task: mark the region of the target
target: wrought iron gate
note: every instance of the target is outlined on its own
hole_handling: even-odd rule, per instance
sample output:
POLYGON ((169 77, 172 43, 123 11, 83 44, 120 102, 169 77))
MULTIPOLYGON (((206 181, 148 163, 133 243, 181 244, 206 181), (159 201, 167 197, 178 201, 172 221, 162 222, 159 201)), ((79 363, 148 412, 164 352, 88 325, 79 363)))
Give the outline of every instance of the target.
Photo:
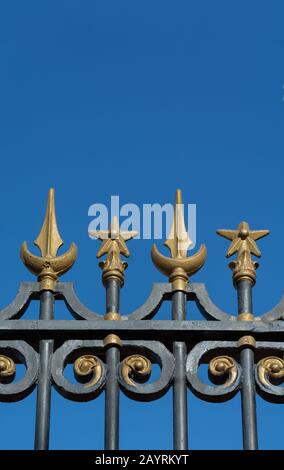
POLYGON ((237 393, 241 394, 243 440, 245 449, 257 449, 256 392, 269 401, 279 403, 284 401, 284 389, 279 386, 284 379, 283 343, 284 333, 284 298, 274 309, 260 317, 254 317, 252 306, 252 289, 255 283, 257 264, 250 255, 261 256, 255 241, 268 234, 267 230, 252 231, 246 222, 242 222, 236 230, 219 230, 218 234, 231 241, 226 257, 237 254, 236 259, 229 264, 237 292, 238 316, 231 315, 221 310, 210 300, 204 284, 188 282, 192 275, 203 266, 207 250, 203 244, 195 255, 186 257, 190 240, 185 234, 180 190, 177 191, 175 216, 171 235, 165 244, 170 249, 171 257, 163 256, 154 244, 151 255, 154 264, 170 281, 154 284, 151 294, 144 304, 127 316, 119 314, 120 291, 124 284, 126 264, 120 258, 129 256, 127 241, 135 236, 136 232, 122 232, 115 218, 109 231, 92 233, 102 242, 97 257, 106 256, 100 264, 106 295, 106 312, 104 316, 91 311, 77 299, 72 283, 58 281, 59 277, 72 267, 77 255, 77 247, 73 244, 65 254, 57 256, 58 250, 63 243, 57 228, 54 203, 54 191, 50 189, 45 220, 35 244, 40 249, 41 257, 30 253, 26 241, 21 247, 21 257, 25 265, 37 278, 38 282, 23 282, 14 301, 0 312, 0 400, 6 402, 22 400, 37 386, 37 401, 35 435, 35 449, 47 449, 49 440, 51 394, 51 386, 67 399, 78 401, 94 400, 100 393, 105 392, 105 448, 111 450, 119 448, 119 396, 121 391, 134 400, 147 401, 158 399, 173 386, 173 437, 175 449, 184 450, 188 447, 187 424, 187 387, 202 400, 216 402, 228 401, 237 393), (195 302, 204 318, 201 322, 186 319, 186 302, 195 302), (74 320, 55 320, 55 306, 58 301, 64 301, 74 320), (172 320, 155 320, 155 316, 164 301, 172 303, 172 320), (26 320, 22 318, 30 302, 39 301, 39 320, 26 320), (207 364, 211 385, 203 383, 198 373, 200 364, 207 364), (152 363, 160 366, 160 377, 153 382, 147 382, 151 374, 152 363), (69 381, 64 372, 67 364, 73 364, 76 383, 69 381), (24 377, 18 381, 14 381, 17 364, 24 364, 26 369, 24 377))

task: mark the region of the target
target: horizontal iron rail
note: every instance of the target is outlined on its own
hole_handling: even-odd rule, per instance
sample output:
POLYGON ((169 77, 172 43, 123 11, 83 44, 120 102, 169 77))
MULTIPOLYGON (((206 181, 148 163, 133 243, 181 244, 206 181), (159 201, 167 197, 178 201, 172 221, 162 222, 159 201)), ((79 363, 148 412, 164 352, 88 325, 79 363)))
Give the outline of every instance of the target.
POLYGON ((92 321, 84 320, 4 320, 0 322, 0 340, 8 339, 37 340, 46 338, 63 340, 91 338, 102 339, 109 333, 115 333, 123 339, 144 339, 161 341, 165 340, 176 341, 187 341, 192 338, 197 341, 204 341, 207 339, 234 340, 238 339, 241 335, 252 334, 256 340, 262 340, 279 341, 284 340, 284 322, 280 321, 271 323, 266 323, 259 321, 240 321, 236 322, 228 321, 190 321, 168 320, 150 320, 128 321, 96 320, 92 321))

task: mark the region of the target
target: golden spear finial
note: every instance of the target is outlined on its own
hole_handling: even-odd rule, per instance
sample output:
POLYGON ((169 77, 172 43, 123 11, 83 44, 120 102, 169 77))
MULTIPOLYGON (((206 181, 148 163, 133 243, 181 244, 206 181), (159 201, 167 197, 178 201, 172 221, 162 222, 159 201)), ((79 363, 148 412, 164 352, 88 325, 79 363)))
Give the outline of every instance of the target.
POLYGON ((155 244, 152 247, 151 254, 152 260, 156 267, 164 274, 169 277, 173 290, 181 290, 185 292, 189 277, 198 271, 203 265, 205 261, 207 252, 205 245, 202 245, 197 253, 191 257, 187 257, 188 248, 193 244, 186 230, 184 219, 184 208, 182 202, 182 197, 181 190, 176 190, 176 200, 173 223, 169 236, 164 245, 168 247, 171 253, 171 258, 165 256, 160 253, 155 244))
POLYGON ((40 249, 42 257, 56 257, 57 253, 59 249, 64 243, 59 233, 56 218, 55 204, 54 197, 54 188, 49 189, 47 206, 45 218, 42 228, 38 237, 33 243, 40 249))
POLYGON ((121 231, 119 225, 118 218, 114 216, 109 230, 94 231, 90 231, 89 235, 102 241, 101 246, 97 253, 97 258, 99 258, 106 254, 107 258, 99 264, 102 269, 102 275, 103 283, 105 284, 107 280, 113 278, 119 280, 121 287, 124 285, 124 272, 128 265, 120 259, 120 254, 126 257, 130 257, 130 253, 125 242, 137 236, 138 232, 136 231, 121 231))
POLYGON ((75 261, 77 256, 77 247, 73 242, 70 248, 67 252, 60 256, 57 256, 58 250, 64 243, 59 233, 57 225, 54 198, 54 189, 50 189, 48 195, 47 210, 42 228, 38 237, 34 242, 41 252, 41 257, 33 255, 29 250, 26 242, 23 243, 20 253, 22 260, 29 270, 34 274, 38 276, 38 280, 40 281, 42 290, 54 290, 58 277, 66 272, 71 268, 75 261))
POLYGON ((173 224, 168 238, 163 244, 168 247, 171 253, 172 258, 186 258, 187 252, 189 248, 192 244, 191 240, 185 226, 184 215, 184 208, 182 202, 182 197, 181 190, 177 188, 176 193, 176 201, 173 220, 173 224))
POLYGON ((259 266, 257 262, 252 261, 251 254, 260 257, 261 253, 255 241, 269 235, 269 230, 265 230, 251 231, 247 222, 243 221, 239 225, 237 230, 227 230, 225 229, 217 230, 217 234, 227 239, 232 241, 225 256, 230 257, 237 252, 237 259, 228 264, 233 272, 233 280, 235 284, 242 279, 249 279, 254 285, 256 278, 256 270, 259 266))

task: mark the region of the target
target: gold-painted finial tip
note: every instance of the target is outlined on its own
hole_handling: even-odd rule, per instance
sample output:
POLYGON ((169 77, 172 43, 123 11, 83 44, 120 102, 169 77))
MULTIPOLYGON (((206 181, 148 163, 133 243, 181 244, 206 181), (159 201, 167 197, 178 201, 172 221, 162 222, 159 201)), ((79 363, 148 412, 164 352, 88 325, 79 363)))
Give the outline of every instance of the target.
POLYGON ((48 191, 48 195, 47 204, 50 208, 51 204, 53 207, 55 204, 55 189, 53 188, 49 188, 48 191))
POLYGON ((59 249, 64 243, 59 233, 56 219, 55 200, 55 192, 53 188, 50 188, 48 192, 48 198, 46 212, 44 222, 38 237, 33 243, 40 249, 42 256, 52 257, 56 257, 57 253, 59 249))
POLYGON ((181 189, 176 189, 176 204, 182 204, 182 193, 181 189))

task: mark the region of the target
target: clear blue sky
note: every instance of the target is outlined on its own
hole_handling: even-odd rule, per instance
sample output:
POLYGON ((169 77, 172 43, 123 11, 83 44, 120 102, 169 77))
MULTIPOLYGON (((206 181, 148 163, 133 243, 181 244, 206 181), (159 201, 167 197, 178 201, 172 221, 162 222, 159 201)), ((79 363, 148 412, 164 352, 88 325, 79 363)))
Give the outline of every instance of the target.
MULTIPOLYGON (((176 187, 182 188, 185 202, 197 203, 197 243, 205 242, 208 249, 208 262, 194 280, 205 282, 213 300, 227 311, 236 312, 236 296, 224 256, 228 243, 214 234, 217 228, 235 228, 241 220, 247 219, 253 229, 269 228, 272 235, 258 243, 263 253, 254 294, 255 313, 259 315, 273 307, 283 293, 282 259, 283 231, 283 165, 284 81, 283 2, 245 1, 178 1, 72 0, 26 1, 12 0, 0 4, 0 68, 1 250, 2 281, 0 287, 1 306, 5 305, 14 297, 20 281, 33 279, 19 260, 19 247, 26 238, 31 243, 37 236, 43 219, 48 187, 55 186, 59 227, 66 244, 74 240, 79 247, 79 259, 65 280, 73 280, 83 303, 102 313, 105 299, 96 258, 98 243, 87 238, 88 208, 94 202, 109 204, 111 195, 119 194, 122 203, 131 202, 138 204, 171 202, 176 187)), ((67 401, 53 392, 51 449, 101 448, 103 433, 103 396, 87 405, 67 401)), ((190 449, 241 448, 239 396, 227 404, 206 404, 189 395, 190 449)), ((121 398, 121 448, 170 448, 172 443, 171 430, 171 393, 155 403, 140 404, 121 398)), ((122 311, 127 313, 142 303, 150 292, 152 282, 165 280, 156 270, 150 260, 151 241, 131 241, 131 254, 122 300, 122 311)), ((1 448, 33 448, 35 393, 21 403, 0 405, 1 448)), ((260 442, 261 448, 282 448, 283 406, 268 404, 258 399, 260 442)), ((188 311, 188 318, 199 318, 193 309, 188 311)), ((60 307, 56 316, 61 319, 66 313, 60 307)), ((38 313, 34 310, 28 315, 36 317, 38 313)))

